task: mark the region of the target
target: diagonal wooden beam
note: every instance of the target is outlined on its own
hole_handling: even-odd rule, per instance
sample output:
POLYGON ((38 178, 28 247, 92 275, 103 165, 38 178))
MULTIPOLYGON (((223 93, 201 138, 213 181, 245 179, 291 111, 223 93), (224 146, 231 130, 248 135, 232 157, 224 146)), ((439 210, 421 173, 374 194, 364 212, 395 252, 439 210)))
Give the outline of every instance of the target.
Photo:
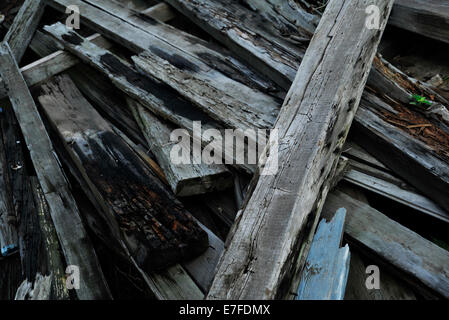
POLYGON ((329 189, 329 183, 334 175, 341 151, 361 98, 371 65, 392 7, 393 1, 378 0, 369 2, 379 7, 382 19, 378 30, 371 30, 365 27, 367 0, 343 1, 330 1, 314 36, 283 106, 276 125, 279 133, 279 153, 271 152, 267 164, 278 161, 279 169, 274 175, 261 175, 253 193, 234 225, 231 240, 222 257, 213 283, 208 295, 208 299, 271 299, 283 297, 289 289, 291 279, 303 266, 296 263, 307 255, 308 248, 301 248, 308 222, 314 221, 319 214, 329 189))

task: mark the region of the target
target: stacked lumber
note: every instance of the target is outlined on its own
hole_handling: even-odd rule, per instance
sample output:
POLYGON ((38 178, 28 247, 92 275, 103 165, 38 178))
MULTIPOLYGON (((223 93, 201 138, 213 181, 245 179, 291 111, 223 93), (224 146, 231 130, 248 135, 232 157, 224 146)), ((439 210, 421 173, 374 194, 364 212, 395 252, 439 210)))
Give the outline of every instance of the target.
POLYGON ((449 15, 445 1, 341 0, 166 0, 150 6, 136 0, 27 0, 17 3, 12 0, 0 8, 0 30, 3 37, 0 52, 0 299, 35 300, 80 300, 136 298, 165 300, 206 299, 284 299, 307 300, 449 298, 449 261, 447 229, 449 217, 449 99, 433 82, 418 80, 383 56, 383 33, 394 38, 403 28, 436 43, 449 43, 446 31, 449 15), (368 270, 381 273, 382 286, 368 284, 368 270), (368 26, 369 7, 376 11, 377 26, 368 26), (80 13, 80 29, 66 23, 80 13))

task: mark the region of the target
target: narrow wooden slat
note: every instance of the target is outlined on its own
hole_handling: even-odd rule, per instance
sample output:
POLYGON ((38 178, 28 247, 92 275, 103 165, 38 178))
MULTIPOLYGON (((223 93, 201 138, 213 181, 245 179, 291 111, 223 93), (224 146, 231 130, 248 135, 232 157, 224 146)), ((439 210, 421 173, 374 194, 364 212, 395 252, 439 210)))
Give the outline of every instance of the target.
POLYGON ((164 22, 169 21, 175 18, 176 14, 170 6, 163 2, 160 3, 155 5, 141 12, 142 15, 145 15, 164 22))
POLYGON ((49 206, 53 222, 56 228, 61 246, 68 264, 79 266, 80 272, 81 287, 77 292, 79 299, 109 299, 110 294, 95 253, 82 223, 79 211, 69 189, 63 173, 39 114, 25 82, 7 44, 3 43, 0 47, 0 73, 9 91, 10 98, 14 111, 23 133, 32 160, 44 193, 49 206))
POLYGON ((348 244, 344 248, 340 248, 342 239, 346 214, 346 209, 340 208, 331 221, 327 222, 323 219, 319 225, 311 246, 306 262, 305 269, 302 274, 300 285, 298 289, 298 293, 297 300, 343 300, 349 271, 350 253, 348 244))
POLYGON ((449 253, 436 245, 387 217, 377 210, 350 197, 340 192, 333 192, 327 199, 323 213, 325 215, 331 214, 337 209, 344 206, 348 213, 345 231, 352 243, 360 245, 396 268, 413 284, 426 287, 447 298, 449 293, 449 272, 447 268, 449 261, 449 253))
POLYGON ((44 12, 45 3, 44 0, 25 0, 21 8, 17 14, 12 25, 10 27, 4 41, 8 42, 14 57, 19 64, 28 46, 31 41, 35 31, 44 12))
MULTIPOLYGON (((296 260, 300 251, 306 225, 318 216, 337 166, 340 154, 363 91, 377 47, 387 22, 393 1, 374 1, 380 8, 383 19, 379 30, 370 30, 365 27, 366 0, 346 2, 331 1, 310 45, 276 123, 276 127, 279 131, 279 155, 270 153, 268 164, 277 157, 279 169, 274 175, 261 175, 253 193, 233 227, 232 240, 226 249, 218 267, 218 271, 208 295, 209 299, 272 299, 284 295, 287 290, 282 284, 287 283, 298 270, 296 260)), ((307 256, 307 250, 303 250, 301 256, 307 256)))

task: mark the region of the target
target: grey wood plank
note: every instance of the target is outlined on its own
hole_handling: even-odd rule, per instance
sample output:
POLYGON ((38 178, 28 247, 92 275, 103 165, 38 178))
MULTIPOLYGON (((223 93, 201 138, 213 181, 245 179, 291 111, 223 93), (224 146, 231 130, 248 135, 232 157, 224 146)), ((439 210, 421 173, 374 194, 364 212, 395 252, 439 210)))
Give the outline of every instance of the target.
POLYGON ((336 191, 329 195, 322 214, 328 214, 343 206, 347 209, 348 214, 345 232, 354 243, 361 245, 399 270, 404 277, 419 288, 422 285, 445 297, 449 296, 449 272, 447 268, 449 261, 449 253, 436 245, 387 217, 368 205, 360 202, 340 192, 336 191))
POLYGON ((79 266, 80 270, 81 287, 77 292, 79 299, 106 299, 111 297, 95 253, 82 223, 79 211, 71 194, 63 173, 39 114, 29 91, 9 48, 5 42, 0 47, 0 73, 9 91, 9 96, 22 131, 46 199, 49 205, 53 222, 56 228, 64 255, 68 264, 79 266))
MULTIPOLYGON (((366 1, 343 2, 333 1, 329 4, 306 54, 276 123, 276 127, 279 131, 279 143, 282 147, 278 156, 279 170, 274 175, 261 175, 253 193, 233 226, 232 237, 220 261, 214 281, 208 295, 208 299, 271 299, 285 295, 286 288, 281 284, 289 281, 300 266, 296 263, 303 239, 305 226, 310 218, 313 222, 319 214, 320 206, 326 197, 331 180, 334 175, 345 139, 360 100, 373 58, 394 1, 376 1, 384 18, 381 22, 381 29, 375 31, 364 28, 366 1)), ((277 155, 271 153, 267 162, 273 161, 277 155)), ((301 256, 307 256, 307 250, 303 250, 301 256)))
POLYGON ((342 242, 346 212, 345 208, 340 208, 336 213, 332 220, 328 222, 324 219, 320 222, 312 243, 306 262, 305 268, 302 274, 300 285, 298 289, 298 293, 297 300, 343 300, 349 271, 350 253, 348 245, 340 249, 341 242, 342 242))
POLYGON ((25 0, 21 8, 17 14, 4 39, 9 45, 18 64, 21 60, 32 39, 34 33, 44 12, 45 3, 44 0, 25 0))

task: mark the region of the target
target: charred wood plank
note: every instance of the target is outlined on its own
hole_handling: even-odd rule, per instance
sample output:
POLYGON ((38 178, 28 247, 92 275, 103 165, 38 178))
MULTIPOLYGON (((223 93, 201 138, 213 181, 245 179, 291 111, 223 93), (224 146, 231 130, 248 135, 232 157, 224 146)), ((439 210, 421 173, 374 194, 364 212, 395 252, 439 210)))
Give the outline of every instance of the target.
POLYGON ((166 189, 152 173, 143 162, 121 138, 115 134, 111 127, 85 99, 67 76, 62 76, 43 86, 39 100, 49 120, 65 143, 65 148, 82 173, 94 195, 103 208, 102 212, 110 230, 115 237, 122 240, 140 267, 146 271, 160 270, 186 259, 196 257, 205 251, 208 245, 207 236, 183 207, 166 189))
MULTIPOLYGON (((218 271, 208 295, 209 299, 271 299, 285 295, 289 281, 298 270, 297 260, 308 219, 315 220, 327 195, 330 182, 334 176, 340 154, 363 91, 376 50, 389 16, 393 1, 376 1, 383 17, 380 30, 368 30, 365 26, 365 15, 366 1, 353 1, 349 2, 331 1, 310 45, 276 123, 276 127, 279 131, 279 143, 282 147, 278 156, 271 152, 267 164, 278 157, 279 169, 274 175, 261 175, 254 191, 241 214, 235 223, 231 241, 226 249, 218 267, 218 271)), ((303 250, 300 256, 307 256, 307 250, 303 250)))
POLYGON ((61 246, 68 264, 79 266, 82 284, 76 295, 81 299, 105 299, 110 297, 109 291, 98 263, 96 255, 91 245, 81 220, 80 214, 68 187, 66 180, 41 119, 30 93, 7 43, 2 43, 0 47, 0 73, 6 85, 14 111, 21 128, 37 174, 50 209, 51 216, 56 229, 61 246))

